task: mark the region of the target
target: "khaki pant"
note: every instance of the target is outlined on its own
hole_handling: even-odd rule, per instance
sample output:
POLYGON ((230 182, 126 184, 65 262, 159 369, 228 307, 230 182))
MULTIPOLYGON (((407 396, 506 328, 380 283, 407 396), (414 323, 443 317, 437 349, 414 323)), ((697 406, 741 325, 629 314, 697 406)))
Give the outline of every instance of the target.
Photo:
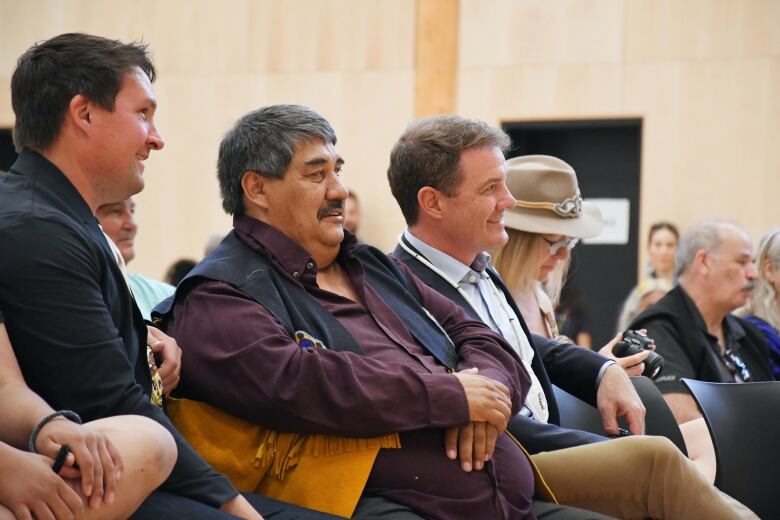
POLYGON ((532 459, 560 503, 625 519, 663 518, 668 520, 705 518, 711 520, 758 519, 756 515, 743 505, 709 484, 695 466, 668 439, 661 437, 635 436, 533 455, 532 459))

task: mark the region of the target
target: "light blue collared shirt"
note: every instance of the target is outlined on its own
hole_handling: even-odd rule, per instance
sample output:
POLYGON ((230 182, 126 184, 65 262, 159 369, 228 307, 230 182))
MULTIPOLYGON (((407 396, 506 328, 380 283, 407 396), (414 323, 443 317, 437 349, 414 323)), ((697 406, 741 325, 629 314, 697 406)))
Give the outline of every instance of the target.
POLYGON ((486 272, 478 272, 453 257, 422 241, 406 230, 403 236, 405 240, 415 248, 452 283, 457 284, 469 303, 483 322, 505 339, 521 358, 530 365, 534 355, 534 351, 519 322, 518 318, 507 301, 503 292, 497 288, 486 272))

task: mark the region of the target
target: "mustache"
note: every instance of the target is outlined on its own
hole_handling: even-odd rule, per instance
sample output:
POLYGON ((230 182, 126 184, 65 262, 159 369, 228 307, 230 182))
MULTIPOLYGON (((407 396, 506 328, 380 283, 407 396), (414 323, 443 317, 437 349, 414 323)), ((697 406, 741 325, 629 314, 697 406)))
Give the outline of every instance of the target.
POLYGON ((749 282, 743 286, 743 290, 751 290, 751 291, 755 288, 756 284, 755 282, 749 282))
POLYGON ((340 209, 343 210, 345 206, 345 200, 333 200, 335 201, 330 201, 324 206, 318 210, 317 214, 317 218, 320 219, 324 218, 327 214, 336 209, 340 209))

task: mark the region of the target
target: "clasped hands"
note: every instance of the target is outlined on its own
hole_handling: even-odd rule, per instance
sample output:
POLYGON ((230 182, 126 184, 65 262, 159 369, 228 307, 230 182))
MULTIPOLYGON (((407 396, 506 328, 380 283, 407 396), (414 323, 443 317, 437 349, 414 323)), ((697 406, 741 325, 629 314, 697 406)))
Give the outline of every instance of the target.
POLYGON ((102 503, 110 504, 114 501, 116 489, 123 472, 123 461, 115 447, 105 435, 87 426, 82 426, 62 418, 57 418, 47 423, 40 431, 36 444, 37 454, 11 449, 5 464, 0 466, 0 479, 5 483, 0 492, 0 504, 4 504, 17 518, 82 518, 85 507, 98 508, 102 503), (68 445, 71 451, 67 456, 63 467, 59 474, 52 472, 52 464, 62 445, 68 445), (81 491, 83 498, 76 491, 81 491))
POLYGON ((459 459, 462 471, 482 470, 486 461, 492 457, 498 436, 505 431, 511 416, 511 402, 509 390, 505 385, 487 377, 479 375, 477 367, 454 373, 464 388, 468 404, 469 423, 462 426, 451 427, 445 431, 445 450, 447 457, 453 460, 459 459))

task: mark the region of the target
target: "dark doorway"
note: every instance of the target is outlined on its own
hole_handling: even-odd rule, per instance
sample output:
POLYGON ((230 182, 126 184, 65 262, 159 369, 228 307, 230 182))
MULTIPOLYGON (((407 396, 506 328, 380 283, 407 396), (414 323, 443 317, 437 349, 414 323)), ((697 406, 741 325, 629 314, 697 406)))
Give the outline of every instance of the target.
POLYGON ((0 171, 7 171, 15 161, 17 157, 12 140, 12 134, 10 129, 0 129, 0 171))
POLYGON ((507 123, 502 126, 512 139, 513 147, 509 155, 545 154, 558 157, 566 161, 576 170, 581 192, 584 199, 628 199, 628 242, 620 244, 581 244, 574 249, 568 285, 579 292, 581 302, 586 310, 586 319, 593 338, 593 348, 598 349, 614 336, 619 312, 624 299, 637 282, 639 197, 642 123, 640 119, 622 119, 618 120, 603 120, 507 123))

